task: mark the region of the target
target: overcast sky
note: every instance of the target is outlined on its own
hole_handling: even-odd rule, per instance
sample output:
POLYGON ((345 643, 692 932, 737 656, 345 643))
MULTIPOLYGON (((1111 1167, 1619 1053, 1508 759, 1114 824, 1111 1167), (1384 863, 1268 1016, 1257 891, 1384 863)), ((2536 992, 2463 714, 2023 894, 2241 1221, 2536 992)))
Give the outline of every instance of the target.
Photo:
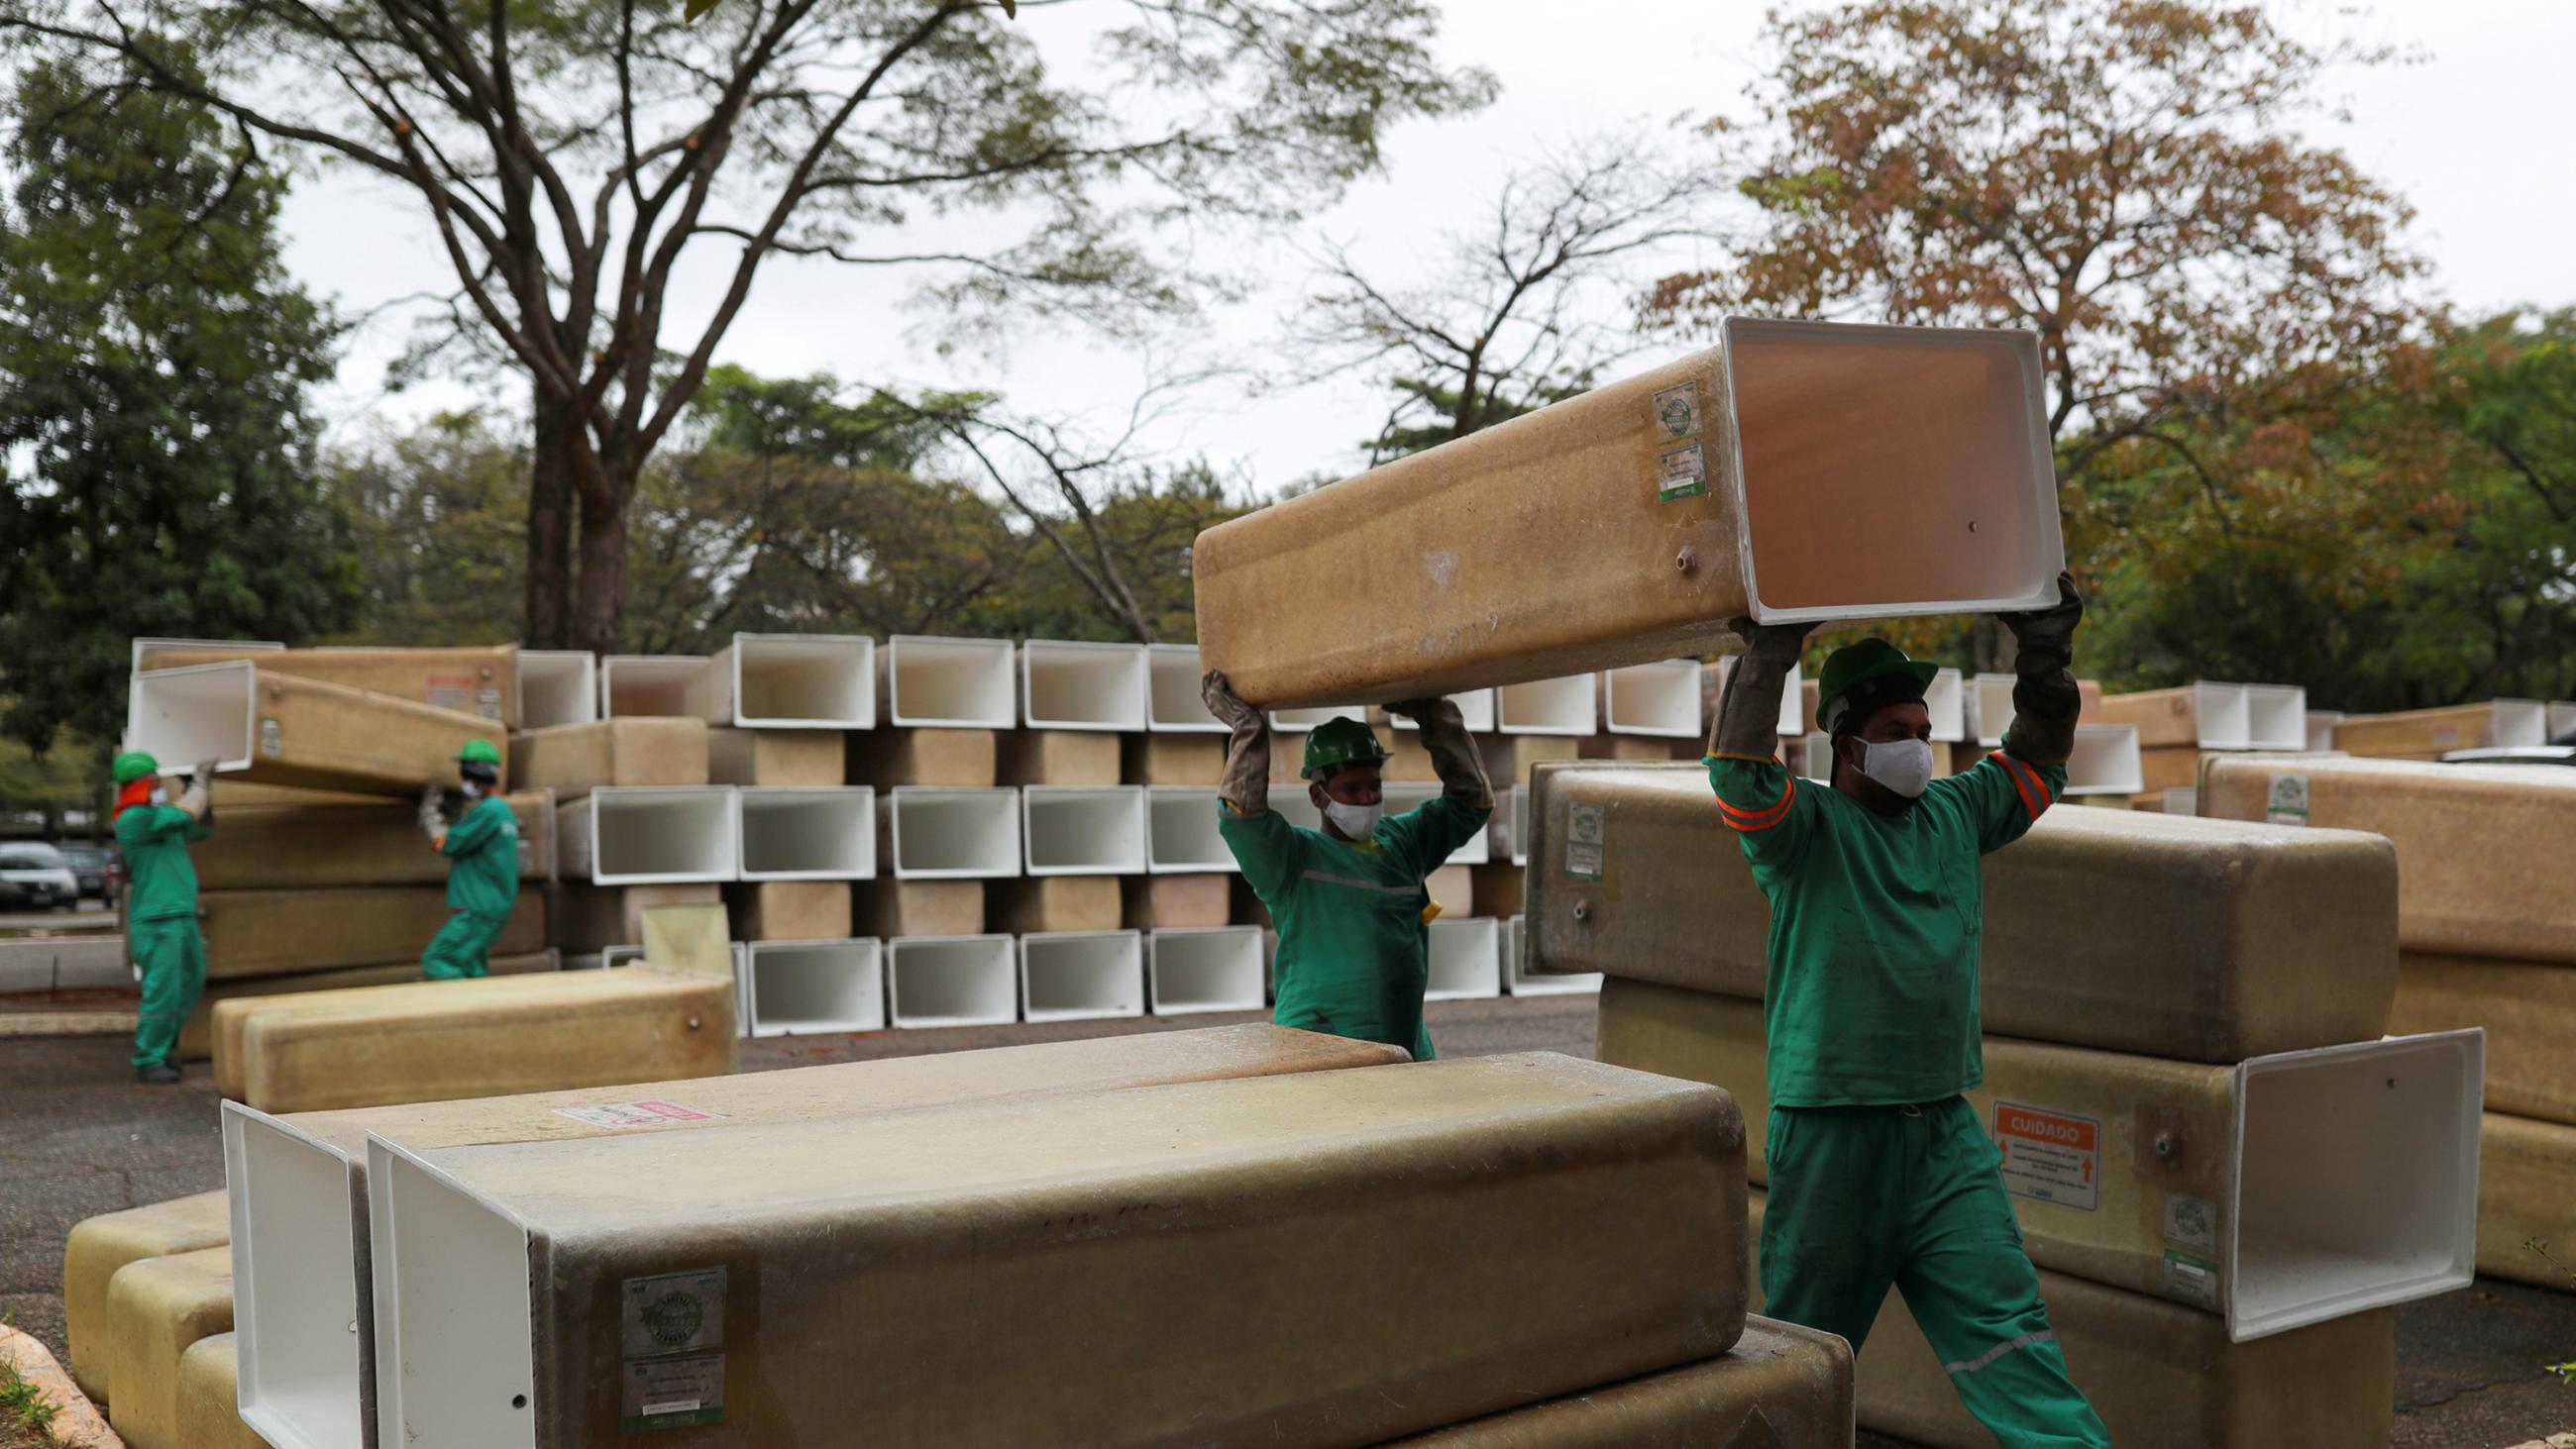
MULTIPOLYGON (((2284 24, 2308 38, 2354 35, 2423 51, 2422 64, 2345 74, 2335 83, 2354 120, 2317 131, 2419 210, 2412 244, 2433 260, 2439 294, 2466 310, 2576 303, 2576 164, 2567 157, 2565 65, 2576 52, 2576 4, 2568 0, 2385 0, 2366 13, 2324 4, 2279 5, 2284 24)), ((1389 146, 1389 175, 1363 184, 1312 223, 1400 283, 1437 256, 1440 234, 1484 204, 1502 173, 1553 143, 1623 123, 1659 125, 1679 112, 1740 111, 1762 7, 1754 3, 1682 4, 1667 0, 1451 0, 1443 37, 1446 60, 1489 68, 1503 84, 1498 104, 1464 119, 1403 127, 1389 146)), ((767 375, 824 372, 902 386, 996 386, 1021 408, 1092 416, 1105 428, 1126 412, 1147 362, 1079 335, 1015 336, 1005 361, 937 355, 899 277, 786 258, 770 262, 718 356, 767 375)), ((1215 388, 1153 430, 1153 447, 1167 459, 1200 454, 1247 472, 1265 489, 1313 472, 1347 473, 1384 412, 1379 390, 1355 378, 1272 392, 1215 388)), ((338 171, 304 177, 288 207, 289 263, 304 283, 354 313, 449 284, 446 262, 423 242, 416 212, 385 188, 338 171)), ((353 442, 469 395, 452 385, 387 395, 383 371, 411 331, 404 308, 390 307, 359 332, 327 400, 336 441, 353 442)), ((1308 275, 1283 237, 1261 261, 1277 283, 1219 318, 1191 344, 1276 371, 1281 332, 1308 275)), ((710 270, 690 280, 701 298, 715 285, 710 270)))

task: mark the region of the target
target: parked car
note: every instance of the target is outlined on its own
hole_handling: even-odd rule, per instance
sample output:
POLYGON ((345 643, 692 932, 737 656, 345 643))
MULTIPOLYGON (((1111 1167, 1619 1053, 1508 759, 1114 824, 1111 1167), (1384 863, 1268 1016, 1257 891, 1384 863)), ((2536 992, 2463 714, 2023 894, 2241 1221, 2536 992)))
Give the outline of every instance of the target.
POLYGON ((94 845, 67 845, 59 847, 78 880, 80 896, 99 899, 112 906, 116 898, 114 887, 122 872, 115 869, 119 861, 114 848, 94 845))
POLYGON ((38 842, 0 843, 0 906, 42 909, 71 909, 76 907, 81 893, 78 879, 61 852, 52 845, 38 842))

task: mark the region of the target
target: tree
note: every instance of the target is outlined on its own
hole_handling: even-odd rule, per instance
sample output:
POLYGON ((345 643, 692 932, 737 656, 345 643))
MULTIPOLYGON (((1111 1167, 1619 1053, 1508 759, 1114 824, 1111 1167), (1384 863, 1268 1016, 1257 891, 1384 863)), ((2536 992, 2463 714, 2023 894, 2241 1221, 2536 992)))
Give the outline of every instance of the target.
POLYGON ((367 602, 360 638, 374 645, 434 646, 503 642, 517 637, 526 544, 524 524, 528 469, 525 443, 504 440, 479 414, 447 412, 414 429, 333 459, 328 488, 355 519, 360 575, 367 602))
POLYGON ((1665 165, 1641 136, 1613 134, 1578 144, 1504 178, 1481 230, 1447 235, 1442 276, 1428 284, 1402 288, 1371 277, 1342 244, 1330 247, 1322 260, 1322 278, 1297 329, 1300 346, 1328 360, 1319 377, 1358 368, 1382 370, 1396 398, 1377 434, 1365 444, 1370 466, 1468 434, 1588 389, 1600 368, 1635 349, 1637 340, 1609 324, 1625 300, 1594 295, 1624 290, 1613 274, 1616 264, 1704 230, 1703 211, 1719 189, 1719 173, 1709 167, 1665 165))
POLYGON ((1062 9, 1098 23, 1094 62, 1079 73, 1043 65, 1035 42, 983 0, 733 0, 691 24, 675 0, 541 0, 521 6, 374 0, 318 8, 298 0, 179 0, 157 12, 207 49, 210 75, 170 65, 136 37, 122 0, 13 0, 0 25, 45 48, 112 59, 135 85, 214 106, 241 128, 397 184, 450 258, 457 334, 496 344, 530 381, 532 406, 526 619, 530 644, 616 648, 625 594, 630 511, 653 456, 679 421, 765 264, 781 255, 830 256, 858 266, 921 268, 944 302, 1127 325, 1183 310, 1204 285, 1172 220, 1277 222, 1374 166, 1387 124, 1482 104, 1490 81, 1434 63, 1429 0, 1099 0, 1062 9), (916 218, 957 214, 999 239, 973 246, 917 240, 916 218), (684 317, 683 271, 722 277, 713 306, 684 317))
MULTIPOLYGON (((2410 210, 2336 151, 2303 141, 2298 129, 2334 69, 2391 58, 2356 46, 2311 47, 2281 32, 2260 8, 2186 0, 1872 0, 1771 17, 1765 34, 1775 62, 1752 90, 1753 118, 1706 127, 1758 221, 1724 265, 1663 278, 1645 308, 1655 324, 1696 331, 1731 311, 2025 328, 2038 334, 2074 559, 2085 574, 2108 570, 2110 532, 2088 510, 2086 489, 2106 475, 2154 476, 2191 491, 2216 528, 2233 527, 2238 485, 2278 449, 2341 426, 2348 406, 2379 379, 2421 365, 2422 316, 2409 297, 2424 265, 2398 242, 2410 210)), ((2429 481, 2382 472, 2372 481, 2403 490, 2429 481)))
MULTIPOLYGON (((42 752, 65 730, 101 748, 120 734, 133 635, 308 638, 349 619, 359 598, 347 519, 316 494, 308 389, 330 373, 331 321, 282 275, 275 226, 285 182, 247 149, 226 149, 222 123, 209 108, 174 96, 106 86, 66 65, 40 63, 23 73, 15 98, 23 123, 8 147, 16 181, 0 220, 0 527, 0 672, 6 732, 42 752)), ((198 74, 186 49, 139 35, 133 43, 174 76, 198 74)))

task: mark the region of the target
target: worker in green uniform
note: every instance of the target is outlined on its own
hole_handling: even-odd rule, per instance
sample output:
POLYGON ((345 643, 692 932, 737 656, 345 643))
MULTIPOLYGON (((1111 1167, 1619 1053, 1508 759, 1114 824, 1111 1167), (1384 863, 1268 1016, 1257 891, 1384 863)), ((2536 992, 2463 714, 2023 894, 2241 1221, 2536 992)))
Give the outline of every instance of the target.
POLYGON ((171 1057, 183 1026, 200 1001, 207 963, 198 921, 198 881, 187 845, 211 837, 211 789, 216 762, 199 762, 186 792, 176 804, 168 803, 157 760, 143 751, 126 751, 114 759, 111 772, 119 793, 112 823, 126 874, 129 951, 140 973, 142 994, 132 1063, 141 1082, 158 1085, 176 1084, 183 1074, 171 1057))
POLYGON ((1963 1095, 1982 1081, 1978 946, 1982 912, 1980 856, 2019 840, 2063 789, 2079 706, 2070 645, 2083 608, 2070 576, 2061 575, 2056 606, 2002 617, 2018 642, 2013 722, 2002 746, 1959 775, 1936 779, 1925 692, 1936 670, 1874 637, 1837 649, 1824 664, 1817 723, 1833 740, 1830 782, 1799 781, 1775 756, 1781 695, 1811 625, 1736 625, 1750 642, 1723 695, 1707 761, 1718 804, 1771 905, 1764 1012, 1768 1046, 1768 1199, 1759 1257, 1767 1314, 1863 1342, 1891 1284, 1899 1289, 1966 1406, 2007 1449, 2109 1445, 2105 1427, 2068 1375, 2006 1192, 1999 1152, 1963 1095))
POLYGON ((1392 819, 1383 815, 1382 767, 1388 755, 1366 723, 1346 718, 1328 721, 1307 735, 1301 773, 1325 826, 1320 832, 1291 825, 1268 808, 1269 739, 1260 711, 1235 695, 1221 672, 1203 680, 1203 698, 1232 734, 1220 788, 1219 829, 1249 883, 1271 914, 1277 929, 1275 1023, 1398 1046, 1425 1062, 1436 1055, 1422 1015, 1429 974, 1428 921, 1438 908, 1425 891, 1425 879, 1484 826, 1494 805, 1480 757, 1454 702, 1438 699, 1390 703, 1388 710, 1414 720, 1444 791, 1438 798, 1392 819))
POLYGON ((446 903, 452 914, 423 953, 425 975, 433 981, 487 976, 491 947, 508 923, 519 887, 518 829, 514 811, 498 792, 500 756, 492 742, 479 739, 467 742, 459 752, 458 769, 468 806, 451 827, 442 820, 443 787, 434 781, 424 787, 418 821, 433 845, 452 861, 446 903))

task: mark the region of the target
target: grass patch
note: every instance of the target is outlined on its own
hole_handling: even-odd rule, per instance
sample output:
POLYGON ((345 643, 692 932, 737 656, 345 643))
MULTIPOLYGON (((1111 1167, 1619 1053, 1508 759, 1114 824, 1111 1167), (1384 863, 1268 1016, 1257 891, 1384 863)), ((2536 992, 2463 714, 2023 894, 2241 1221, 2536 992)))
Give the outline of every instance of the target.
POLYGON ((50 1425, 58 1411, 33 1385, 24 1379, 14 1363, 0 1358, 0 1449, 68 1449, 51 1431, 50 1425))

